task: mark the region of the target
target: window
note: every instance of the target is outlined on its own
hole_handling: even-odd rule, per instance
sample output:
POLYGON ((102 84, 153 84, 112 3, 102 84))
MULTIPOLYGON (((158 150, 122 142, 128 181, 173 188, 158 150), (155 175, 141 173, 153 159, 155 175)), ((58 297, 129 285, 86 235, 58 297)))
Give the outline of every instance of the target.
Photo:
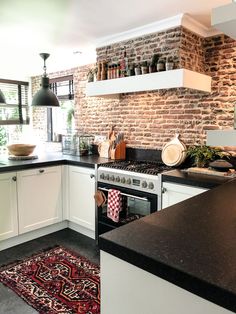
POLYGON ((74 97, 73 80, 73 76, 72 75, 51 79, 50 80, 50 87, 57 96, 59 100, 60 106, 59 108, 47 108, 47 141, 58 141, 57 134, 65 134, 69 132, 73 129, 74 107, 74 97))
POLYGON ((59 100, 70 100, 74 99, 73 81, 73 77, 71 74, 70 76, 66 76, 52 79, 50 79, 50 87, 52 90, 57 96, 59 100))
POLYGON ((18 81, 12 80, 0 79, 0 89, 4 95, 6 100, 6 104, 0 104, 0 125, 12 125, 25 124, 29 124, 29 117, 28 96, 29 82, 18 81))

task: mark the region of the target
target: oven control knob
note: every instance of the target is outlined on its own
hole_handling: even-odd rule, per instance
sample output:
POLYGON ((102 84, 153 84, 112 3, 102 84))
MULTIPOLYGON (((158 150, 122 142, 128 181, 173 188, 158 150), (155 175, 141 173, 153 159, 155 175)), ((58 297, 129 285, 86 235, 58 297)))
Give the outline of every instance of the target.
POLYGON ((121 179, 121 183, 125 183, 126 182, 125 177, 122 177, 121 179))
POLYGON ((118 175, 115 180, 117 181, 115 182, 120 182, 120 177, 118 175))
POLYGON ((113 174, 111 177, 110 175, 110 180, 113 181, 115 180, 115 178, 113 174))
POLYGON ((147 182, 145 181, 142 182, 142 187, 145 188, 147 188, 147 182))
POLYGON ((107 180, 109 180, 109 175, 105 175, 104 179, 107 180))
POLYGON ((148 185, 149 190, 150 189, 154 189, 154 185, 153 182, 150 182, 148 185))
POLYGON ((125 181, 127 182, 125 183, 130 185, 131 183, 131 179, 129 178, 125 181))
POLYGON ((104 177, 104 173, 101 173, 100 175, 100 179, 102 179, 103 180, 105 176, 104 177))

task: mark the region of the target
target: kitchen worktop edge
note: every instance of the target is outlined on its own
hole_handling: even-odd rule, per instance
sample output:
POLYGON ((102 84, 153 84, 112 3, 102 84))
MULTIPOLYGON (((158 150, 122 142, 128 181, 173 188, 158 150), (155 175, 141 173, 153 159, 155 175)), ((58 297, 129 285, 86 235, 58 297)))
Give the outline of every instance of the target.
POLYGON ((184 201, 109 232, 100 236, 99 241, 100 249, 151 273, 201 297, 236 313, 236 279, 235 275, 236 255, 235 247, 236 239, 235 228, 236 214, 235 210, 236 202, 236 196, 234 192, 236 187, 236 179, 227 183, 184 201))
POLYGON ((209 175, 197 173, 189 173, 184 169, 175 169, 164 172, 162 175, 162 181, 165 182, 170 182, 179 184, 183 184, 196 187, 210 189, 223 184, 233 179, 232 177, 209 175))
POLYGON ((29 160, 9 160, 7 156, 0 156, 0 162, 3 163, 0 167, 0 172, 16 171, 36 168, 41 167, 61 165, 70 165, 81 166, 91 168, 95 168, 95 165, 100 165, 98 164, 110 162, 110 160, 106 158, 102 158, 96 155, 84 156, 79 156, 67 155, 60 153, 44 153, 46 154, 39 155, 38 158, 29 160))

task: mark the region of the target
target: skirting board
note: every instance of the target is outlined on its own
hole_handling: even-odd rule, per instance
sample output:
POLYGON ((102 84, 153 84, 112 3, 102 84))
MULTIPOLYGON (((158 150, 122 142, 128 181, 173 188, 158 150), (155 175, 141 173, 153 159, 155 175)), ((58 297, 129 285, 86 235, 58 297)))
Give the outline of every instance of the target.
POLYGON ((66 228, 68 227, 68 222, 66 221, 65 221, 55 224, 42 228, 32 231, 26 233, 7 239, 0 242, 0 251, 6 249, 23 243, 40 237, 66 228))
POLYGON ((93 239, 95 239, 95 232, 91 230, 87 229, 72 222, 65 220, 65 221, 42 228, 22 234, 2 241, 0 241, 0 251, 4 250, 17 245, 21 244, 25 242, 30 241, 43 236, 62 230, 66 228, 69 228, 77 232, 89 237, 93 239))
POLYGON ((69 221, 68 223, 68 227, 73 230, 77 232, 87 236, 93 239, 95 239, 95 231, 90 230, 82 226, 75 223, 69 221))

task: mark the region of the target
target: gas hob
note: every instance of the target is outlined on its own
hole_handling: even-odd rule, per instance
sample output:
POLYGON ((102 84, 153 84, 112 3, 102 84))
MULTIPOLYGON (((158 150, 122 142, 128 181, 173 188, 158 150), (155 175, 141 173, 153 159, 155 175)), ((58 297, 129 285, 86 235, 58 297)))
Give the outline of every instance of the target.
POLYGON ((113 186, 124 187, 130 189, 156 194, 160 194, 160 174, 164 171, 172 169, 160 162, 138 161, 114 161, 114 162, 103 164, 99 166, 98 171, 98 182, 106 183, 113 186))
POLYGON ((162 172, 166 170, 170 170, 172 168, 168 166, 167 166, 161 162, 143 161, 116 161, 108 163, 100 165, 107 168, 117 169, 134 172, 140 173, 144 173, 152 175, 157 175, 162 172))

